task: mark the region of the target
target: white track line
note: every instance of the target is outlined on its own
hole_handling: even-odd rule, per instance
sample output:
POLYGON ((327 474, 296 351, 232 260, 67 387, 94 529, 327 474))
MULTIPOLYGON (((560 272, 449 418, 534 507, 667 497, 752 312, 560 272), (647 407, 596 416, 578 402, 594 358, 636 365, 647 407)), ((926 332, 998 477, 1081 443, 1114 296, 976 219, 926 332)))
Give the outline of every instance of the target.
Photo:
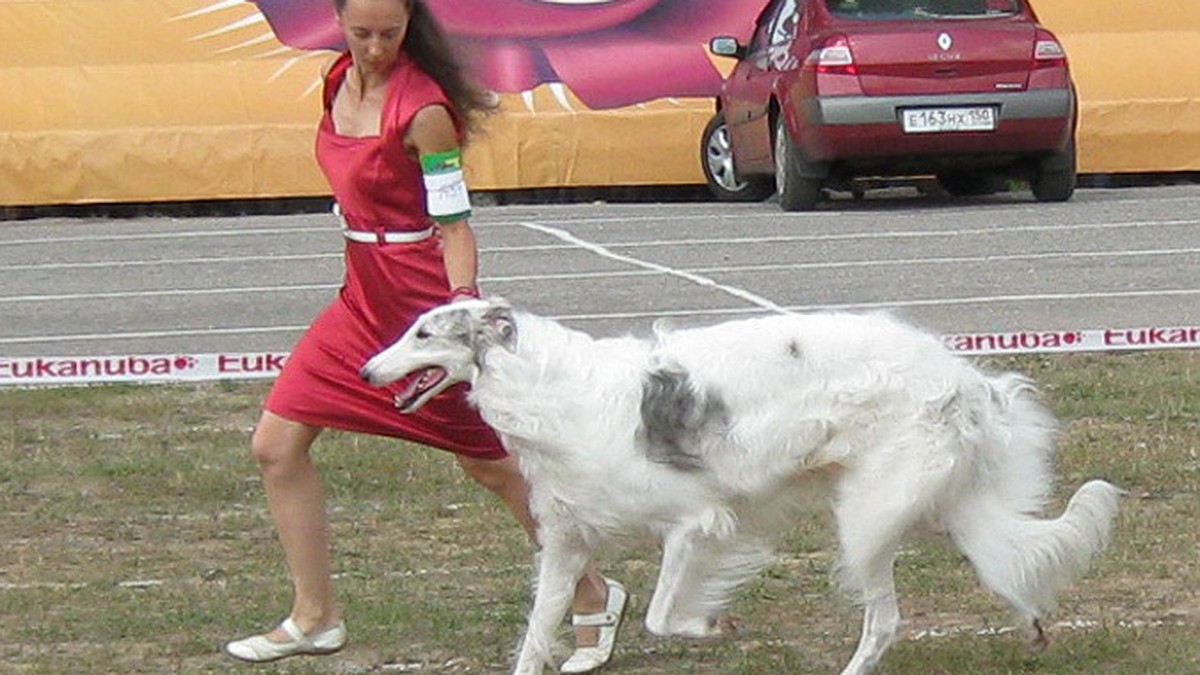
MULTIPOLYGON (((1002 235, 1011 233, 1097 230, 1130 228, 1183 226, 1200 224, 1200 219, 1185 219, 1009 226, 999 229, 988 227, 920 230, 899 232, 872 230, 819 235, 786 235, 754 238, 734 237, 620 243, 621 246, 663 246, 667 245, 741 243, 748 239, 764 243, 869 239, 942 237, 985 234, 1002 235)), ((318 234, 339 235, 339 229, 325 225, 273 228, 230 228, 173 232, 159 232, 1 240, 0 247, 11 246, 83 243, 184 238, 221 238, 235 236, 318 234)), ((688 214, 617 217, 593 217, 561 220, 572 225, 709 220, 736 220, 742 223, 766 218, 778 223, 779 214, 753 214, 688 214)), ((481 228, 524 227, 527 220, 485 222, 473 221, 472 226, 481 228)), ((840 215, 870 217, 869 226, 878 215, 852 212, 840 215)), ((920 216, 929 221, 929 213, 920 216)))
MULTIPOLYGON (((690 268, 692 272, 755 270, 760 269, 810 269, 904 265, 913 264, 950 264, 962 262, 995 262, 1036 260, 1040 259, 1172 255, 1200 253, 1200 248, 1180 248, 1176 249, 1162 249, 1075 251, 1005 254, 990 254, 954 257, 913 258, 803 263, 786 263, 757 266, 733 266, 706 268, 690 268)), ((5 266, 5 271, 31 271, 81 269, 114 269, 126 267, 173 267, 190 264, 238 264, 263 261, 295 261, 342 260, 343 252, 303 254, 272 256, 233 256, 144 260, 61 263, 36 263, 5 266)), ((720 242, 701 240, 609 243, 606 247, 635 248, 699 245, 726 243, 742 245, 776 243, 796 241, 796 238, 746 238, 720 242)), ((577 245, 564 243, 539 245, 481 248, 480 254, 523 252, 535 252, 578 249, 577 245)), ((490 281, 529 280, 534 275, 488 277, 490 281)), ((555 279, 573 275, 555 274, 546 277, 555 279)), ((596 273, 580 273, 582 278, 596 273)))
POLYGON ((701 275, 615 253, 600 245, 583 240, 564 230, 526 221, 521 226, 554 236, 565 242, 572 244, 602 257, 632 265, 641 268, 684 279, 703 287, 715 289, 749 302, 761 308, 780 313, 789 313, 786 309, 767 299, 740 288, 718 283, 714 280, 701 275))
MULTIPOLYGON (((783 308, 789 312, 806 312, 819 311, 900 309, 909 307, 946 306, 976 304, 983 305, 1014 302, 1045 302, 1065 300, 1127 299, 1131 298, 1200 296, 1200 289, 1157 289, 1159 290, 1044 294, 993 296, 980 296, 956 298, 938 298, 922 300, 907 300, 827 304, 793 305, 783 308)), ((753 308, 730 308, 726 309, 682 310, 656 310, 648 312, 626 312, 562 315, 551 317, 559 321, 581 321, 670 317, 724 316, 753 314, 759 311, 753 308)))
POLYGON ((218 264, 238 264, 265 261, 294 261, 341 260, 345 255, 340 251, 332 253, 272 255, 270 256, 233 256, 176 258, 149 260, 141 260, 57 263, 36 263, 9 265, 5 267, 5 271, 41 271, 83 269, 112 269, 140 267, 176 267, 180 265, 197 264, 209 265, 218 264))
POLYGON ((302 331, 308 328, 308 323, 291 326, 257 326, 236 328, 190 329, 112 333, 75 334, 31 337, 0 338, 0 345, 11 344, 26 344, 118 340, 158 338, 259 334, 294 331, 302 331))
POLYGON ((0 246, 11 246, 84 243, 119 241, 195 238, 224 238, 238 236, 285 235, 294 234, 327 234, 340 238, 340 230, 326 226, 313 227, 256 228, 252 229, 244 228, 171 232, 158 232, 127 234, 94 235, 63 237, 42 237, 30 239, 0 240, 0 246))
MULTIPOLYGON (((1200 295, 1200 289, 1159 289, 1159 290, 993 296, 985 296, 831 304, 793 305, 770 311, 794 312, 820 311, 900 309, 908 307, 943 306, 976 304, 983 305, 1013 302, 1076 300, 1085 299, 1133 299, 1149 297, 1183 297, 1200 295)), ((307 328, 307 323, 287 326, 274 326, 209 329, 189 329, 117 333, 78 334, 0 338, 0 345, 76 342, 176 337, 197 337, 301 331, 307 328)), ((574 321, 579 322, 618 319, 721 317, 757 314, 768 308, 759 307, 709 308, 694 310, 656 310, 645 312, 621 312, 551 315, 547 317, 557 321, 574 321)))
POLYGON ((251 293, 326 291, 340 288, 340 283, 326 283, 324 284, 311 284, 276 286, 262 286, 204 289, 135 290, 92 293, 77 293, 0 297, 0 304, 32 302, 41 302, 135 298, 144 298, 174 296, 188 297, 206 295, 223 295, 251 293))
MULTIPOLYGON (((481 277, 482 284, 595 279, 605 279, 669 275, 676 276, 727 273, 747 273, 836 269, 859 269, 906 266, 1017 262, 1056 259, 1117 258, 1158 257, 1200 254, 1200 248, 1128 250, 1118 251, 1076 251, 999 255, 992 254, 922 258, 881 259, 849 261, 778 263, 681 268, 670 268, 614 253, 596 244, 588 245, 605 250, 604 257, 635 265, 638 269, 589 272, 571 272, 481 277)), ((0 296, 0 303, 42 302, 124 298, 132 297, 220 295, 234 293, 279 292, 326 290, 337 288, 337 284, 329 283, 206 289, 174 289, 117 291, 101 293, 48 294, 44 295, 0 296)), ((132 264, 88 263, 80 266, 111 268, 132 264)), ((251 260, 247 258, 203 259, 210 264, 218 261, 235 262, 251 260)), ((326 256, 293 256, 298 259, 341 258, 340 253, 326 256)), ((566 243, 556 248, 576 250, 583 247, 576 243, 566 243)), ((194 261, 178 260, 165 264, 178 265, 194 261)), ((72 267, 70 263, 38 268, 72 267)), ((140 261, 135 266, 157 264, 150 261, 140 261)), ((23 266, 9 266, 9 270, 23 269, 23 266)))
MULTIPOLYGON (((1016 262, 1052 259, 1069 259, 1143 257, 1200 254, 1200 248, 1181 249, 1158 249, 1111 251, 1079 251, 1000 255, 990 254, 966 256, 835 261, 823 262, 775 263, 685 268, 680 270, 696 274, 747 272, 794 271, 832 269, 854 269, 919 265, 947 265, 971 263, 991 263, 1016 262)), ((644 269, 589 272, 578 272, 499 276, 483 278, 482 282, 501 283, 572 279, 596 279, 651 276, 663 273, 656 270, 644 269)))

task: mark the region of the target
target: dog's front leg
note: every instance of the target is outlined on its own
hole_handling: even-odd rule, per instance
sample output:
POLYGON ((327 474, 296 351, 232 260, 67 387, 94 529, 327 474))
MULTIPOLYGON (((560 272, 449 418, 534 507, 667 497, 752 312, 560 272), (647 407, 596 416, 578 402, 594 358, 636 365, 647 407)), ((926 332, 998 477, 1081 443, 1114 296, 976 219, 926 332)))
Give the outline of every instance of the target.
POLYGON ((576 585, 591 557, 582 542, 573 537, 559 535, 549 532, 543 526, 538 533, 543 542, 543 549, 537 557, 537 575, 533 606, 529 618, 527 630, 522 642, 517 663, 514 669, 514 675, 537 675, 543 672, 544 666, 551 664, 557 630, 571 605, 576 585))
POLYGON ((646 613, 645 624, 648 631, 655 635, 666 636, 671 634, 669 618, 676 603, 676 598, 685 579, 683 578, 694 549, 697 533, 694 528, 683 525, 677 525, 667 532, 663 539, 663 551, 658 578, 646 613))
POLYGON ((656 635, 702 638, 724 635, 734 629, 733 620, 725 612, 731 593, 753 575, 770 559, 771 547, 766 541, 739 533, 737 516, 727 508, 713 508, 678 522, 663 535, 663 556, 658 580, 645 620, 647 629, 656 635))
POLYGON ((707 637, 720 633, 720 628, 710 621, 702 598, 697 596, 702 592, 706 553, 713 554, 706 546, 709 538, 700 522, 684 522, 671 529, 664 538, 662 560, 656 587, 646 614, 645 625, 650 632, 658 636, 707 637))

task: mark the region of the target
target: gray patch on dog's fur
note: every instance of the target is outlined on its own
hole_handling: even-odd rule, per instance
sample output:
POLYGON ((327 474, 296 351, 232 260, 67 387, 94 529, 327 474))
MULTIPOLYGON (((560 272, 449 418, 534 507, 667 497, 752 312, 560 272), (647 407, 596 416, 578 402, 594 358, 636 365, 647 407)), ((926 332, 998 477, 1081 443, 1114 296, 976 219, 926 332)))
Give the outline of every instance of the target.
POLYGON ((787 348, 788 354, 793 358, 797 359, 801 358, 802 352, 800 348, 799 344, 797 340, 793 339, 794 340, 789 341, 787 348))
POLYGON ((643 381, 643 391, 640 409, 642 421, 641 435, 647 455, 651 460, 668 464, 679 470, 693 470, 702 468, 704 462, 697 449, 704 434, 712 432, 714 426, 724 426, 727 421, 726 407, 718 396, 697 391, 685 370, 677 364, 669 364, 650 369, 643 381))

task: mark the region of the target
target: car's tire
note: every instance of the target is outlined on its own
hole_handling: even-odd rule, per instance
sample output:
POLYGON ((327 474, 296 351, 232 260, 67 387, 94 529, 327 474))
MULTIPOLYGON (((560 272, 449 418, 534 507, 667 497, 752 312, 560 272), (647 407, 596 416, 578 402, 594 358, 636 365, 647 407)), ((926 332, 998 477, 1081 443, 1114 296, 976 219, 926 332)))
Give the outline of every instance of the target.
POLYGON ((723 114, 718 112, 710 120, 703 132, 701 146, 701 163, 709 190, 718 200, 743 202, 760 201, 771 195, 775 189, 770 176, 749 176, 741 179, 736 173, 729 136, 723 114))
POLYGON ((1038 162, 1030 183, 1034 197, 1041 202, 1063 202, 1071 199, 1077 184, 1077 159, 1075 143, 1073 137, 1064 150, 1044 158, 1038 162))
POLYGON ((781 208, 785 211, 807 211, 815 209, 822 195, 822 175, 818 168, 805 159, 802 152, 791 139, 784 119, 781 114, 776 123, 774 149, 776 189, 779 195, 781 208))
POLYGON ((974 171, 939 172, 936 177, 939 185, 948 193, 953 196, 959 197, 991 195, 999 190, 999 179, 990 173, 974 171))

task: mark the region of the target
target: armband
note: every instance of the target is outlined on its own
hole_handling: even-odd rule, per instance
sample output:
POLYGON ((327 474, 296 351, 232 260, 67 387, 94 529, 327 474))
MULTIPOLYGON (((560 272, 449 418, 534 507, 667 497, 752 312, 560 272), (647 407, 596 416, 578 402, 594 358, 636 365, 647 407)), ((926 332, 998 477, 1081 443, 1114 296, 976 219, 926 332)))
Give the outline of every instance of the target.
POLYGON ((450 222, 470 217, 471 209, 468 191, 465 183, 462 166, 461 149, 456 148, 443 152, 421 155, 420 160, 424 185, 426 190, 428 214, 437 222, 450 222))

